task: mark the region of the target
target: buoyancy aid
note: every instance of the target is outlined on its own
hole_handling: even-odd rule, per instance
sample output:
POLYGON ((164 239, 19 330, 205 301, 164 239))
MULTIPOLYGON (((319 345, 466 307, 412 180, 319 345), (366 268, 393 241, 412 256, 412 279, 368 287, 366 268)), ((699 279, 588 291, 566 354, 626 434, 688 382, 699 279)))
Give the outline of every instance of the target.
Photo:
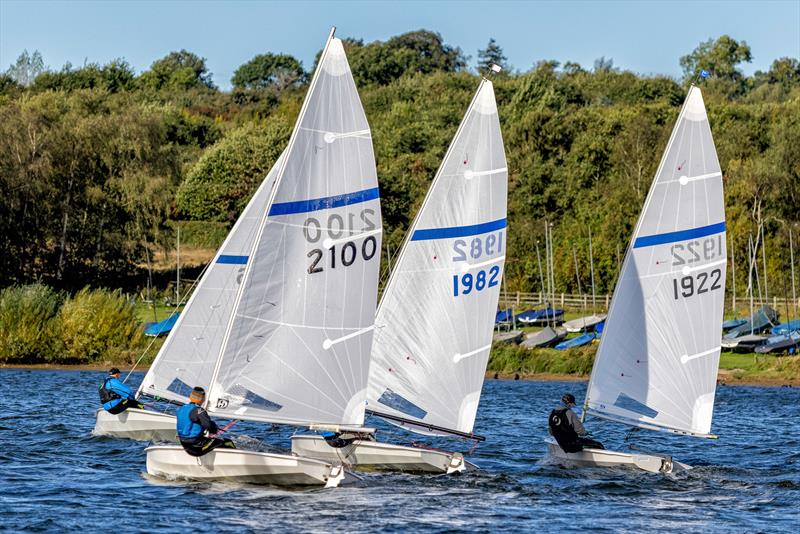
POLYGON ((198 405, 189 403, 183 406, 177 411, 177 434, 180 439, 186 440, 195 438, 202 434, 203 428, 200 424, 192 421, 191 418, 191 414, 196 410, 201 409, 198 405))
POLYGON ((567 408, 562 409, 554 409, 550 414, 548 422, 551 433, 562 450, 567 453, 581 452, 582 448, 579 437, 569 422, 566 414, 567 408))
POLYGON ((104 379, 100 386, 98 391, 99 393, 101 404, 105 405, 105 404, 114 400, 121 399, 120 395, 107 387, 108 383, 113 377, 108 378, 104 379))

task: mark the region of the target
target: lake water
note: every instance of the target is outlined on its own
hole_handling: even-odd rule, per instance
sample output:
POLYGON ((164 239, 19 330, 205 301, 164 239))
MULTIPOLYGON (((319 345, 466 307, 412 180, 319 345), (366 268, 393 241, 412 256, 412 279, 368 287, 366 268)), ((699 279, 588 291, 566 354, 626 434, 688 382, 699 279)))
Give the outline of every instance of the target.
MULTIPOLYGON (((723 387, 718 390, 713 430, 722 437, 716 441, 673 436, 654 432, 637 432, 634 441, 641 448, 667 453, 696 468, 674 477, 623 470, 591 469, 572 471, 543 463, 547 413, 566 390, 583 399, 584 383, 487 381, 475 431, 488 437, 469 459, 483 470, 454 476, 427 476, 396 474, 368 474, 357 486, 293 491, 248 485, 171 483, 149 479, 145 471, 144 443, 92 436, 98 383, 105 373, 82 371, 0 370, 0 531, 28 531, 193 532, 248 532, 267 529, 282 531, 519 531, 526 532, 603 531, 626 532, 672 531, 689 532, 797 532, 800 517, 800 388, 723 387)), ((623 445, 626 428, 592 419, 587 425, 609 448, 623 445)), ((287 447, 290 430, 268 431, 264 426, 239 424, 235 431, 287 447)), ((380 425, 382 440, 410 440, 403 432, 380 425)), ((469 443, 441 441, 440 445, 467 451, 469 443)), ((134 374, 134 385, 143 377, 134 374)))

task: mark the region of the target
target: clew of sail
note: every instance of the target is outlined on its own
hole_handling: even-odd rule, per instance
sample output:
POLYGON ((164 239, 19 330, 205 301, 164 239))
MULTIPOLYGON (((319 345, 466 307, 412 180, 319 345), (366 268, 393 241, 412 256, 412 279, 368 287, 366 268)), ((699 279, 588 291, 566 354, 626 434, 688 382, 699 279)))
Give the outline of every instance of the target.
POLYGON ((209 384, 222 344, 223 337, 231 316, 238 289, 255 239, 262 214, 266 211, 270 195, 284 156, 280 156, 251 199, 201 278, 197 286, 141 384, 139 392, 152 396, 157 396, 179 402, 185 402, 193 386, 209 384))
POLYGON ((691 87, 648 195, 627 252, 600 344, 587 394, 588 412, 602 417, 646 428, 666 430, 708 437, 711 425, 720 350, 720 337, 726 281, 726 237, 722 177, 701 92, 697 87, 691 87))
POLYGON ((209 412, 233 418, 299 425, 362 425, 377 291, 382 226, 376 170, 370 132, 341 41, 331 36, 324 50, 285 153, 268 210, 263 215, 214 376, 209 397, 209 412))
POLYGON ((400 418, 411 424, 408 429, 428 433, 431 427, 412 425, 416 421, 469 434, 473 428, 490 349, 507 243, 506 224, 507 167, 492 83, 483 80, 452 142, 410 231, 384 292, 377 314, 368 389, 368 411, 400 418))

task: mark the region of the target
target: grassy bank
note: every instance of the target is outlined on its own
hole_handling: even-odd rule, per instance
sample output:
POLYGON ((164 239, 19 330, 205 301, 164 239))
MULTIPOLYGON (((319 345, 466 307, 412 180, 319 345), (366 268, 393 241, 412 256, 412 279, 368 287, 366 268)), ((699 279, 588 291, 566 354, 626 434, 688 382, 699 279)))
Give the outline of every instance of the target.
MULTIPOLYGON (((576 380, 589 379, 597 345, 593 344, 589 346, 562 351, 548 348, 542 349, 528 349, 513 345, 494 345, 487 369, 487 376, 502 378, 522 378, 576 380)), ((719 381, 730 384, 740 383, 757 384, 783 384, 800 385, 800 356, 782 356, 751 354, 738 354, 723 352, 720 359, 719 381)))

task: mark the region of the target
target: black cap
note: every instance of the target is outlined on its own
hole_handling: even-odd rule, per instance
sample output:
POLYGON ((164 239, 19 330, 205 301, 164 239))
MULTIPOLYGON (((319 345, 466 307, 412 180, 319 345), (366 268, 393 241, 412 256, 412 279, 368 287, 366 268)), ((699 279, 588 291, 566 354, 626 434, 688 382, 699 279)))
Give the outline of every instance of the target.
POLYGON ((570 393, 565 393, 567 394, 564 394, 561 400, 563 403, 568 404, 576 404, 576 400, 574 396, 570 393))
POLYGON ((120 374, 120 369, 114 367, 110 369, 109 374, 111 375, 120 374))

